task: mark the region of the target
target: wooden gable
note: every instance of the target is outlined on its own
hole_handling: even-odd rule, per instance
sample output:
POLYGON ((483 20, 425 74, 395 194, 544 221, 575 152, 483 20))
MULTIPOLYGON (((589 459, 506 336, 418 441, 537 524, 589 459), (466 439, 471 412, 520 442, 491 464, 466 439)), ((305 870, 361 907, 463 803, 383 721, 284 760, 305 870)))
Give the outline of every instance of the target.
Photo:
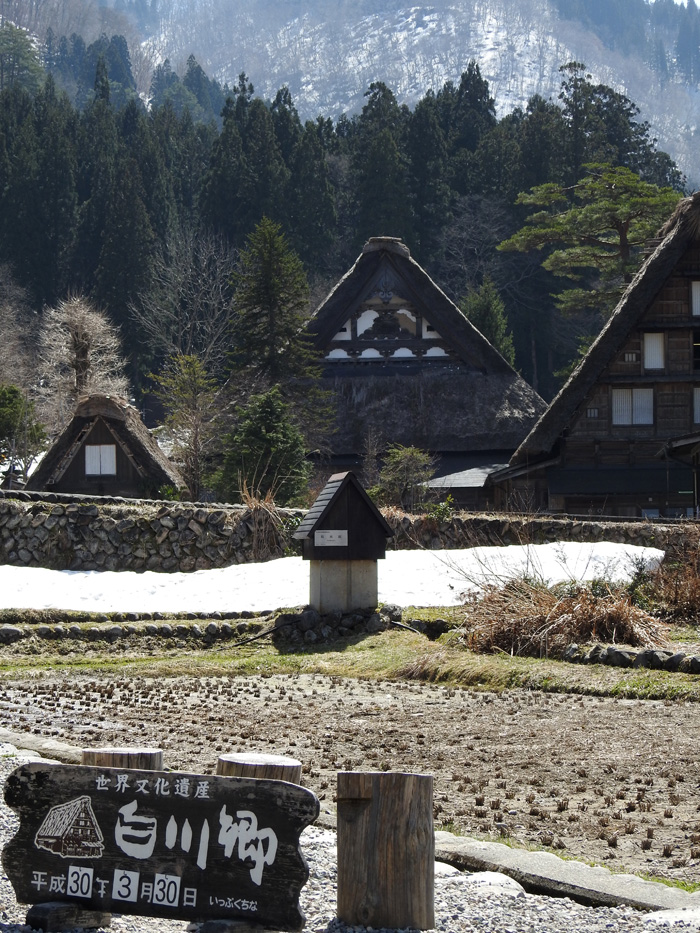
POLYGON ((345 472, 332 475, 294 535, 295 539, 302 541, 303 557, 307 560, 377 560, 385 557, 386 539, 393 537, 393 532, 352 472, 345 472))

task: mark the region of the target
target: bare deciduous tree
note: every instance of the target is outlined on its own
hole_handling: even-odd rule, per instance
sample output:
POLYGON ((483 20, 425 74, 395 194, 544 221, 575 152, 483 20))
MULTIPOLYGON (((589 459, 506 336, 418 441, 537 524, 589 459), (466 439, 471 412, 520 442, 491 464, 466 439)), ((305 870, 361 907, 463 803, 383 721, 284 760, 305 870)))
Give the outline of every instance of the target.
POLYGON ((77 400, 81 395, 94 394, 128 395, 129 390, 119 332, 103 312, 96 310, 84 296, 73 296, 59 302, 56 308, 45 310, 39 336, 39 378, 36 390, 37 406, 45 423, 59 431, 72 416, 77 400))
POLYGON ((140 295, 138 301, 130 308, 132 316, 152 348, 168 357, 197 357, 209 375, 216 378, 220 375, 230 347, 230 333, 233 310, 231 280, 235 259, 234 253, 220 238, 187 230, 181 230, 169 239, 156 261, 149 291, 140 295))

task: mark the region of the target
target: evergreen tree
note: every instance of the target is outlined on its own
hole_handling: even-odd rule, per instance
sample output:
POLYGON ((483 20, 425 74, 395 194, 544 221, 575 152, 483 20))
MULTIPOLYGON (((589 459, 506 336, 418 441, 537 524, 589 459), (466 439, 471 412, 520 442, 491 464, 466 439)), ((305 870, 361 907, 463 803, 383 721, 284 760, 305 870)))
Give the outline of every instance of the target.
POLYGON ((410 179, 414 209, 415 248, 418 259, 423 263, 434 257, 437 251, 441 229, 449 216, 450 189, 447 180, 447 145, 439 119, 439 113, 435 97, 431 91, 416 106, 410 120, 407 144, 410 168, 410 179))
POLYGON ((460 79, 460 83, 455 95, 452 111, 450 115, 451 129, 450 143, 454 152, 460 149, 464 149, 474 152, 484 134, 496 127, 495 99, 491 97, 488 81, 482 77, 478 64, 474 60, 470 60, 460 79))
MULTIPOLYGON (((145 194, 137 165, 132 156, 122 152, 116 161, 114 183, 109 196, 108 209, 102 233, 102 242, 98 264, 95 274, 95 297, 109 310, 112 320, 118 323, 126 323, 129 318, 128 307, 148 286, 155 238, 144 202, 145 194)), ((139 335, 127 330, 131 353, 136 357, 141 345, 139 335)))
POLYGON ((249 104, 243 141, 243 153, 241 177, 239 182, 240 224, 242 230, 247 233, 265 216, 282 221, 284 209, 284 193, 289 173, 284 163, 276 137, 271 113, 262 100, 256 98, 249 104))
POLYGON ((251 369, 272 384, 308 377, 313 368, 314 357, 308 339, 302 331, 308 313, 308 286, 302 263, 290 248, 279 224, 264 217, 249 236, 240 257, 239 267, 234 276, 234 365, 237 370, 251 369))
POLYGON ((266 392, 252 396, 245 407, 237 407, 237 427, 225 440, 226 449, 223 466, 218 479, 218 488, 228 501, 241 501, 250 497, 261 500, 272 499, 277 505, 285 505, 298 499, 307 487, 311 472, 311 465, 306 461, 303 436, 291 417, 290 407, 285 402, 278 387, 274 386, 266 392))
POLYGON ((493 281, 490 276, 486 276, 480 288, 472 290, 460 301, 460 309, 471 322, 512 367, 515 362, 515 356, 512 333, 509 328, 504 304, 493 281))
MULTIPOLYGON (((84 111, 79 128, 77 184, 79 207, 75 254, 73 266, 75 284, 88 292, 94 287, 96 271, 99 263, 104 233, 110 210, 110 199, 115 189, 116 167, 118 156, 118 135, 113 111, 103 96, 99 96, 84 111)), ((102 91, 108 93, 108 88, 102 83, 102 91)))
POLYGON ((372 83, 366 94, 367 101, 358 121, 356 138, 352 142, 355 196, 357 204, 357 217, 355 235, 356 244, 360 245, 368 238, 375 235, 398 236, 410 243, 413 235, 409 179, 404 146, 407 112, 399 107, 392 92, 381 82, 372 83))
POLYGON ((435 467, 434 458, 427 452, 415 447, 396 444, 389 447, 384 457, 380 471, 378 485, 371 490, 372 496, 383 504, 398 506, 410 512, 414 510, 426 500, 428 493, 427 481, 432 477, 435 467))
POLYGON ((413 238, 413 224, 409 180, 405 161, 394 138, 387 129, 382 129, 372 138, 361 162, 357 184, 358 214, 356 240, 358 245, 365 242, 369 237, 379 235, 397 236, 410 244, 413 238))
POLYGON ((38 91, 43 79, 43 72, 35 49, 32 44, 28 33, 9 22, 1 22, 0 27, 0 92, 15 86, 21 87, 32 93, 38 91))
POLYGON ((236 104, 230 98, 224 107, 222 132, 214 143, 208 169, 203 180, 200 201, 200 209, 203 222, 214 231, 228 238, 232 244, 240 243, 245 231, 243 224, 241 198, 239 192, 243 170, 243 145, 236 115, 236 104))
POLYGON ((518 203, 536 209, 522 229, 500 245, 498 249, 523 251, 552 247, 542 264, 545 269, 583 285, 559 292, 557 303, 560 310, 570 313, 588 308, 609 313, 614 308, 621 283, 630 279, 640 260, 640 249, 673 210, 680 196, 670 188, 660 189, 643 181, 627 168, 591 164, 585 167, 586 173, 572 190, 551 183, 540 186, 518 196, 518 203))
POLYGON ((291 155, 286 201, 287 211, 287 224, 294 249, 304 262, 312 268, 321 268, 326 264, 336 233, 337 218, 328 164, 321 144, 317 125, 308 121, 291 155))
POLYGON ((33 404, 22 390, 14 385, 0 383, 0 465, 5 466, 6 481, 11 489, 15 476, 25 482, 28 470, 44 446, 45 434, 43 427, 37 420, 33 404))
POLYGON ((292 155, 302 136, 302 126, 288 87, 285 86, 278 90, 270 109, 275 134, 282 158, 287 166, 291 167, 292 155))

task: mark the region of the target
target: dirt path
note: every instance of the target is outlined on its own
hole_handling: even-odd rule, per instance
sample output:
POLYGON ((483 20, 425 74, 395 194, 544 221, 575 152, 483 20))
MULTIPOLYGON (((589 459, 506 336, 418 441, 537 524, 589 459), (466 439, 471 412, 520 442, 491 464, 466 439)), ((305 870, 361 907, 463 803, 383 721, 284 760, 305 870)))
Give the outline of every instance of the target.
POLYGON ((378 683, 305 675, 295 677, 162 679, 77 676, 72 673, 4 683, 0 690, 0 721, 3 726, 55 737, 77 745, 132 744, 155 745, 163 748, 170 767, 212 773, 218 753, 251 750, 289 754, 303 761, 303 779, 331 808, 337 769, 394 769, 435 774, 435 823, 476 836, 507 836, 517 843, 549 847, 563 855, 608 864, 614 868, 700 882, 700 718, 694 704, 573 697, 518 691, 497 695, 402 683, 378 683))

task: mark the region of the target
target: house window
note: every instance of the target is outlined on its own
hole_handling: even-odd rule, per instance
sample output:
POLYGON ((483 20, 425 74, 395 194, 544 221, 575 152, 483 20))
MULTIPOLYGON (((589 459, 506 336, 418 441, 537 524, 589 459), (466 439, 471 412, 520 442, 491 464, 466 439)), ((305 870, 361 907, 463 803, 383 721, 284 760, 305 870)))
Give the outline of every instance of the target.
POLYGON ((112 444, 104 445, 85 445, 85 469, 86 475, 116 475, 116 445, 112 444))
POLYGON ((621 388, 612 390, 612 425, 653 425, 653 388, 621 388))
POLYGON ((700 387, 696 386, 693 390, 693 424, 700 424, 700 387))
POLYGON ((594 407, 589 407, 586 412, 587 418, 598 418, 599 412, 598 408, 594 407))
POLYGON ((691 307, 693 316, 700 316, 700 281, 691 281, 691 307))
POLYGON ((624 362, 628 363, 637 362, 638 360, 638 354, 633 351, 629 351, 624 353, 624 362))
POLYGON ((663 370, 665 365, 664 358, 664 346, 665 342, 663 333, 645 333, 643 336, 644 370, 663 370))

